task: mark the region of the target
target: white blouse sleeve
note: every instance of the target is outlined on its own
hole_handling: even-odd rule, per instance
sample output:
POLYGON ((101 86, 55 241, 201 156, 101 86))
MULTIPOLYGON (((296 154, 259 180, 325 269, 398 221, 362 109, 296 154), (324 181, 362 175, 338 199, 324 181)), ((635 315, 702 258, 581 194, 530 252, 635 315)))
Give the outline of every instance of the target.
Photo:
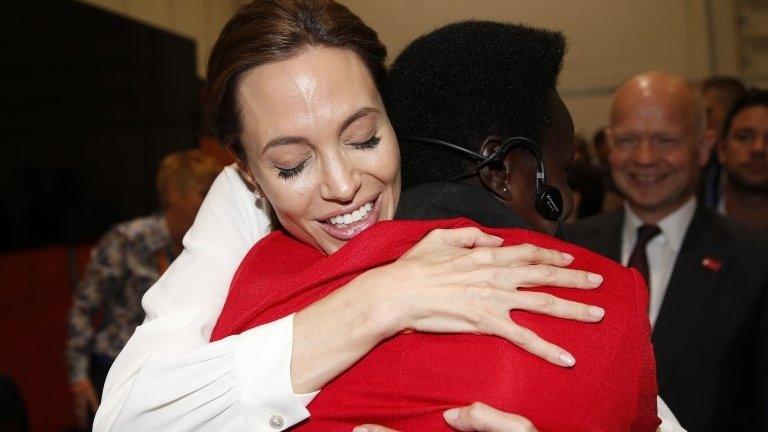
POLYGON ((658 416, 661 421, 661 424, 657 430, 657 432, 687 432, 680 424, 671 410, 661 398, 660 396, 657 396, 657 412, 658 416))
POLYGON ((233 274, 250 247, 269 231, 269 222, 266 212, 256 206, 253 197, 233 167, 226 167, 214 182, 191 229, 184 238, 185 249, 161 278, 144 296, 142 303, 147 315, 116 360, 109 372, 94 426, 94 431, 269 431, 284 430, 310 416, 305 407, 316 394, 298 395, 293 393, 290 377, 293 325, 293 315, 210 344, 210 335, 223 306, 233 274))

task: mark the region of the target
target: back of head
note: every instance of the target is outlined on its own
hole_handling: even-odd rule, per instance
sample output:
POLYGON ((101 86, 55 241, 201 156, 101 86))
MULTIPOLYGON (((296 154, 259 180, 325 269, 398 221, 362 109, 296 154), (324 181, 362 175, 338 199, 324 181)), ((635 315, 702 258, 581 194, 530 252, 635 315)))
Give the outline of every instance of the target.
POLYGON ((217 160, 199 150, 189 150, 171 153, 163 158, 158 169, 157 180, 157 186, 163 208, 167 204, 167 190, 171 187, 180 192, 198 192, 204 196, 223 167, 217 160))
POLYGON ((704 80, 701 85, 701 93, 703 94, 706 104, 708 128, 714 130, 717 134, 721 134, 725 117, 735 101, 743 96, 746 92, 744 84, 736 77, 719 75, 710 77, 704 80))
POLYGON ((565 50, 565 38, 561 33, 512 24, 484 21, 467 21, 448 25, 417 39, 400 54, 391 67, 384 88, 384 99, 391 120, 400 140, 403 182, 405 188, 425 183, 450 180, 467 172, 467 162, 457 154, 448 150, 410 141, 404 137, 413 136, 436 138, 477 150, 486 136, 494 134, 504 137, 523 136, 539 142, 550 117, 549 93, 555 89, 565 50))
POLYGON ((701 88, 702 93, 706 93, 713 90, 720 92, 723 96, 727 96, 731 103, 742 96, 746 93, 746 89, 742 81, 735 77, 720 75, 712 76, 702 81, 701 88))

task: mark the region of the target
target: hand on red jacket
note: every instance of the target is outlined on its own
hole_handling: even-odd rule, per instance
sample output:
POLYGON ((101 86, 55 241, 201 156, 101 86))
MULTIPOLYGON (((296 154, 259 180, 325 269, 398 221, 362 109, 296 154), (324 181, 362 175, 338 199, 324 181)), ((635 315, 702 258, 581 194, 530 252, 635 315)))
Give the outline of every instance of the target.
MULTIPOLYGON (((536 432, 536 429, 531 422, 523 417, 513 414, 500 411, 480 402, 476 402, 468 406, 448 410, 444 412, 444 417, 447 423, 453 428, 458 431, 471 432, 536 432)), ((365 424, 355 428, 353 432, 399 432, 379 425, 365 424)))
POLYGON ((598 287, 602 281, 601 276, 583 271, 565 268, 572 263, 573 257, 557 251, 528 244, 502 247, 502 239, 482 232, 477 227, 454 229, 434 229, 394 263, 365 272, 357 281, 368 289, 376 289, 388 296, 376 302, 386 311, 387 317, 402 317, 394 326, 399 332, 403 328, 422 332, 491 334, 504 338, 533 354, 559 366, 569 367, 574 365, 575 359, 569 352, 547 341, 511 320, 509 312, 514 309, 585 322, 596 322, 602 319, 604 312, 601 308, 562 299, 550 294, 518 290, 525 287, 550 286, 590 289, 598 287))

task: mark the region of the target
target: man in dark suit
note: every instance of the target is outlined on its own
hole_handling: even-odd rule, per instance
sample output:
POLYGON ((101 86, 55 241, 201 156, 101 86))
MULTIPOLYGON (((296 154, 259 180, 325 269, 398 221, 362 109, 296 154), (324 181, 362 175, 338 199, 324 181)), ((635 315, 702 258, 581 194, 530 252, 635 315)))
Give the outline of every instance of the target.
POLYGON ((714 138, 705 128, 701 97, 681 76, 652 72, 633 77, 616 91, 611 108, 611 123, 608 133, 611 148, 610 163, 613 180, 627 199, 623 209, 583 220, 570 229, 570 240, 640 270, 647 279, 650 291, 649 317, 652 323, 660 395, 668 404, 682 425, 692 431, 768 431, 768 238, 762 233, 726 219, 697 203, 694 196, 700 168, 706 164, 714 138))

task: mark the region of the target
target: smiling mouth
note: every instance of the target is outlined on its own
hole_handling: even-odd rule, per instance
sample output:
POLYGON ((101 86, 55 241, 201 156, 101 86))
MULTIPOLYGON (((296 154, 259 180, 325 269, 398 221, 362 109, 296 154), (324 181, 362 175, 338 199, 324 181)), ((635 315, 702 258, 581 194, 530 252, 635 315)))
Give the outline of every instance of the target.
POLYGON ((669 174, 629 174, 629 177, 635 182, 639 183, 652 184, 660 182, 667 178, 669 174))
POLYGON ((376 198, 360 205, 355 209, 347 213, 336 215, 325 220, 318 221, 321 228, 329 235, 339 240, 349 240, 379 221, 382 204, 382 194, 379 194, 376 198))
POLYGON ((364 204, 357 209, 349 213, 332 217, 327 222, 338 228, 342 228, 366 218, 373 208, 375 199, 364 204))

